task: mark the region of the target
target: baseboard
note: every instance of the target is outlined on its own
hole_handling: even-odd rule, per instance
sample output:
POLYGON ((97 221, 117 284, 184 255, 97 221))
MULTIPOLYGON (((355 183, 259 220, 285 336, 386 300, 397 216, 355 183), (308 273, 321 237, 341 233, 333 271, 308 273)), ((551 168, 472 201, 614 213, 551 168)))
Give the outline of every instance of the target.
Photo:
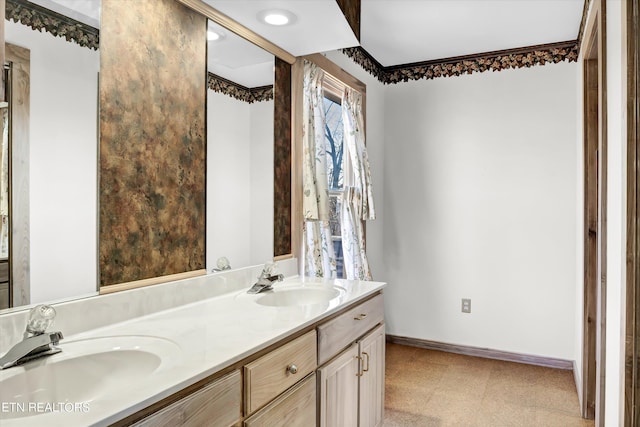
POLYGON ((574 380, 578 397, 579 403, 580 413, 585 414, 586 412, 583 406, 583 398, 581 373, 577 366, 577 362, 573 360, 573 368, 574 380))
POLYGON ((527 364, 567 370, 573 370, 574 366, 574 362, 569 360, 522 354, 484 348, 451 344, 427 340, 399 336, 391 335, 386 335, 386 341, 393 343, 422 348, 472 356, 527 364))

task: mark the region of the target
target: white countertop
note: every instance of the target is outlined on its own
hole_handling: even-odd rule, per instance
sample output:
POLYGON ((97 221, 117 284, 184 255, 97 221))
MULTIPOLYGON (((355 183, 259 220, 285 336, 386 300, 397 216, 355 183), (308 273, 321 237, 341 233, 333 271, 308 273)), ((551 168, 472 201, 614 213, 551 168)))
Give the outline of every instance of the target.
MULTIPOLYGON (((272 307, 260 305, 254 301, 263 294, 247 295, 246 289, 229 293, 197 302, 66 337, 60 344, 62 353, 43 359, 47 363, 53 363, 56 359, 65 357, 65 343, 104 337, 137 336, 156 337, 173 343, 175 348, 172 359, 155 372, 135 381, 123 380, 115 388, 119 392, 97 396, 83 407, 75 410, 40 414, 21 418, 7 418, 6 407, 0 411, 0 423, 2 427, 21 426, 105 426, 122 419, 213 374, 278 341, 338 311, 344 307, 382 289, 386 285, 381 282, 350 281, 344 280, 321 281, 316 279, 287 278, 284 282, 274 284, 276 288, 296 286, 326 286, 337 285, 347 290, 329 303, 305 306, 272 307)), ((0 380, 24 370, 28 364, 0 372, 0 380)))

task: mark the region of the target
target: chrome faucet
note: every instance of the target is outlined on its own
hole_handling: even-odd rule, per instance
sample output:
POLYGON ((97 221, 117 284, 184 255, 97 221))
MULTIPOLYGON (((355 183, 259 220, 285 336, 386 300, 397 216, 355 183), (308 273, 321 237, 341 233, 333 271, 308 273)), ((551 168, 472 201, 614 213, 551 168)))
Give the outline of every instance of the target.
POLYGON ((32 360, 61 352, 60 348, 56 347, 64 335, 60 332, 46 332, 46 329, 52 324, 56 314, 55 309, 48 305, 38 305, 30 311, 25 332, 22 340, 11 348, 4 356, 0 357, 0 369, 6 369, 32 360))
POLYGON ((250 294, 255 294, 274 289, 273 288, 273 282, 285 280, 283 274, 273 274, 276 267, 276 263, 266 263, 259 277, 257 282, 246 292, 250 294))
POLYGON ((217 260, 217 267, 212 269, 211 272, 220 272, 222 271, 231 269, 231 267, 229 261, 226 257, 222 256, 224 257, 219 257, 217 260))

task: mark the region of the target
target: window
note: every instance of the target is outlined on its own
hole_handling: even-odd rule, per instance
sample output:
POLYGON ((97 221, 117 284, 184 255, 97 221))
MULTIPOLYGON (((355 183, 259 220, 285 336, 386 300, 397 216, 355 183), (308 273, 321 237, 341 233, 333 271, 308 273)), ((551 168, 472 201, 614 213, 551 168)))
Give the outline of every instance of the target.
POLYGON ((349 176, 345 170, 348 163, 348 159, 343 137, 344 129, 342 116, 341 91, 334 85, 325 85, 324 96, 325 128, 325 143, 327 158, 327 172, 329 196, 330 219, 329 223, 336 260, 336 274, 338 278, 344 278, 344 263, 341 230, 341 206, 345 183, 349 176))

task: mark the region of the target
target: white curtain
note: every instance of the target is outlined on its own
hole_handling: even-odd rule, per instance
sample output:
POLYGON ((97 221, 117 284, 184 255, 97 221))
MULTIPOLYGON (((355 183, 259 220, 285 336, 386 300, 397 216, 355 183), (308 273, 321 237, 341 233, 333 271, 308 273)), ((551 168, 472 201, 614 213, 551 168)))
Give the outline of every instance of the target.
POLYGON ((304 235, 305 243, 304 247, 305 259, 305 275, 315 277, 336 278, 336 258, 334 252, 329 225, 324 221, 305 221, 304 228, 304 235))
POLYGON ((344 130, 344 142, 347 146, 353 174, 353 185, 345 188, 341 214, 341 222, 342 242, 344 261, 344 274, 347 279, 371 280, 371 275, 366 254, 362 221, 375 219, 375 212, 369 164, 365 145, 364 120, 362 109, 362 94, 346 86, 343 94, 342 103, 344 130))
POLYGON ((365 246, 363 233, 361 208, 362 204, 362 196, 360 190, 354 187, 347 187, 344 191, 341 213, 341 228, 344 265, 344 278, 349 279, 370 280, 372 279, 365 250, 365 246))
POLYGON ((304 255, 305 275, 319 277, 334 278, 336 271, 336 261, 332 243, 329 225, 329 200, 326 157, 326 152, 324 144, 324 125, 325 121, 323 103, 323 93, 322 84, 324 73, 321 69, 311 62, 305 61, 304 67, 303 98, 303 213, 305 222, 304 227, 304 255))

